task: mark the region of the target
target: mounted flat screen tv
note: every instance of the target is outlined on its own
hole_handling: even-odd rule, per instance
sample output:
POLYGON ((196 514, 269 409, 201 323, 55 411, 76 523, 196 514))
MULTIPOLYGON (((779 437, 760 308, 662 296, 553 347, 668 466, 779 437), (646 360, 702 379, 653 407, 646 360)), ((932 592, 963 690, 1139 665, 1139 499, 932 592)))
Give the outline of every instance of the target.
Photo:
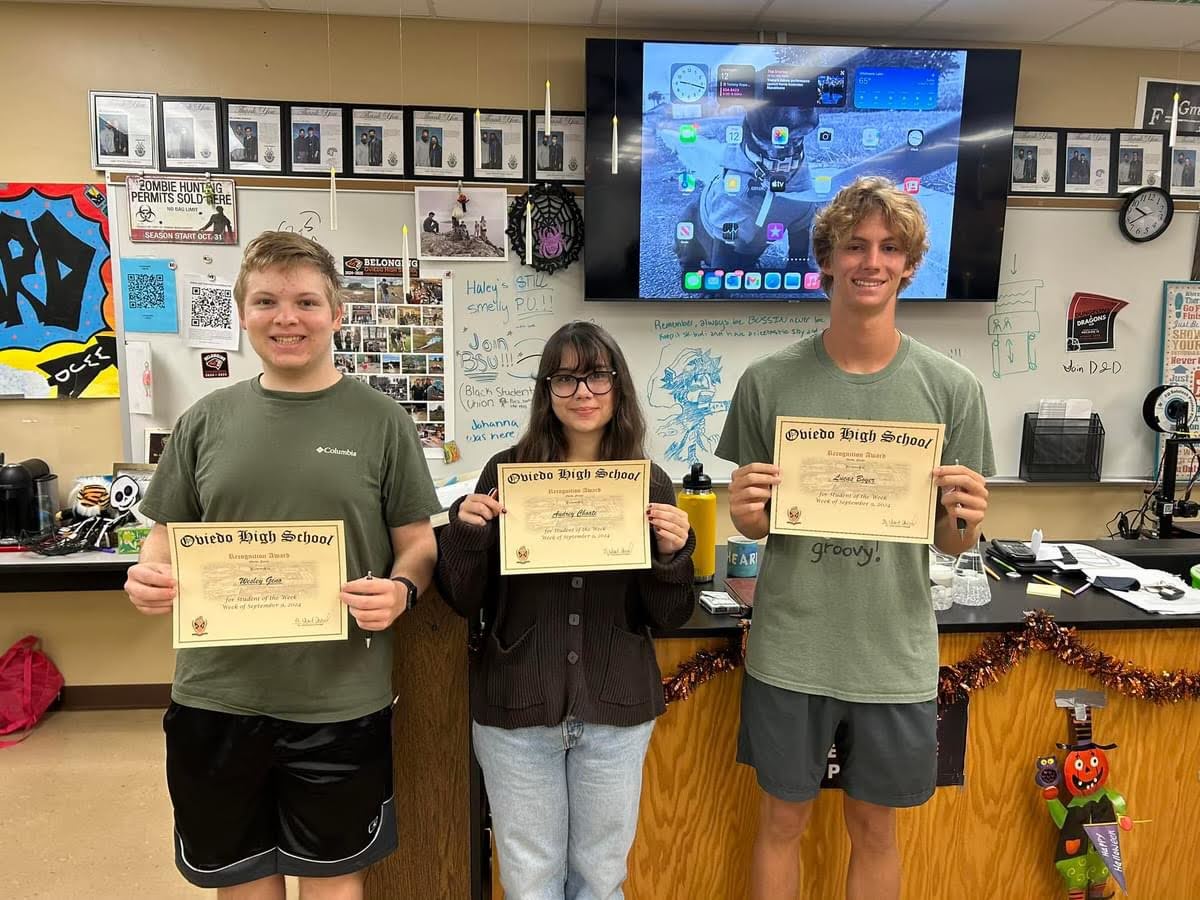
POLYGON ((838 190, 861 175, 885 175, 919 200, 930 223, 930 249, 903 300, 995 300, 998 286, 1020 56, 1020 51, 618 41, 595 39, 587 41, 586 219, 585 296, 590 300, 824 300, 809 240, 813 216, 838 190), (612 173, 612 119, 618 116, 617 174, 612 173))

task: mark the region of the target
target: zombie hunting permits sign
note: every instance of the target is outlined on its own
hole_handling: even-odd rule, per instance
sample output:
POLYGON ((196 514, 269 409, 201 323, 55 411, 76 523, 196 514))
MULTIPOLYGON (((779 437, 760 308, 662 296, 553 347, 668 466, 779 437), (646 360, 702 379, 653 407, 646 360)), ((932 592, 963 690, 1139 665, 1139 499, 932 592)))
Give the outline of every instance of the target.
POLYGON ((219 178, 149 175, 131 175, 126 180, 129 207, 130 239, 135 242, 193 244, 219 244, 234 245, 238 243, 236 200, 236 185, 232 178, 219 178))

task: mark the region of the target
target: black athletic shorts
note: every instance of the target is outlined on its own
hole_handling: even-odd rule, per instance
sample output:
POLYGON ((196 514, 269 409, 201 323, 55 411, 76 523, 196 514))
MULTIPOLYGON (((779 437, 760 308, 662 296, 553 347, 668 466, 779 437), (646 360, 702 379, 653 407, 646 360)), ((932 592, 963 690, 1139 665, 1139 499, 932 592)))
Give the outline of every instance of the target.
POLYGON ((886 807, 914 807, 927 801, 935 791, 937 770, 937 700, 913 703, 855 703, 778 688, 745 674, 743 682, 737 761, 755 768, 759 786, 771 796, 798 803, 815 798, 827 769, 829 749, 837 743, 842 789, 854 799, 886 807))
POLYGON ((328 878, 358 871, 390 854, 398 846, 392 784, 391 707, 344 723, 306 724, 253 715, 232 715, 171 703, 164 717, 168 786, 174 809, 176 865, 188 881, 203 888, 229 887, 277 874, 328 878))

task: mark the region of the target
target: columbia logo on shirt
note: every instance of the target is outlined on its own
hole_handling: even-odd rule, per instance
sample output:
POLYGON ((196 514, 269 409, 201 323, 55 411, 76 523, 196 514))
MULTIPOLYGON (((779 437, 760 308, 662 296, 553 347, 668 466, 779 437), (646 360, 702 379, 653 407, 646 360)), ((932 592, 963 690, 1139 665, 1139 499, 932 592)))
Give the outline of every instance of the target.
POLYGON ((319 446, 315 448, 318 454, 329 454, 353 457, 357 457, 357 451, 332 447, 319 446))

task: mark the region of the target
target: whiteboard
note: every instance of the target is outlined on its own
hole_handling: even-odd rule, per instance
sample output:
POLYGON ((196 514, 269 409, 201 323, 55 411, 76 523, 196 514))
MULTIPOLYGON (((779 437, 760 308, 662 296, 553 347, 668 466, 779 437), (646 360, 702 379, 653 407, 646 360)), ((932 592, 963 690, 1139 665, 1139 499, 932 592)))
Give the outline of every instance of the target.
MULTIPOLYGON (((966 365, 981 380, 987 397, 999 476, 1017 476, 1023 416, 1043 397, 1091 398, 1106 428, 1104 479, 1142 478, 1153 472, 1154 440, 1139 416, 1143 396, 1159 381, 1161 282, 1188 277, 1198 215, 1179 211, 1166 235, 1148 245, 1134 245, 1119 235, 1113 210, 1015 208, 1008 210, 1001 291, 997 303, 901 303, 899 328, 966 365), (1067 310, 1073 293, 1081 289, 1124 300, 1131 304, 1117 314, 1113 350, 1067 353, 1067 310)), ((463 459, 453 465, 430 459, 434 479, 471 472, 517 439, 524 425, 541 347, 558 325, 575 318, 596 320, 614 335, 628 358, 647 418, 649 452, 676 479, 686 472, 693 457, 718 481, 727 480, 732 466, 712 455, 738 375, 754 359, 822 329, 829 323, 827 303, 584 302, 582 261, 550 277, 510 261, 453 263, 453 334, 447 334, 445 354, 455 367, 455 436, 463 459)), ((241 187, 238 196, 242 241, 268 229, 294 228, 323 243, 337 259, 349 255, 400 256, 400 226, 415 228, 412 192, 339 190, 338 230, 330 231, 328 191, 315 189, 241 187)), ((121 403, 127 459, 143 459, 142 436, 146 427, 166 427, 215 384, 201 377, 197 350, 188 349, 179 334, 131 334, 151 344, 155 376, 154 415, 130 415, 125 388, 121 403)), ((241 247, 130 244, 123 186, 111 185, 109 197, 115 270, 122 256, 171 258, 180 273, 236 277, 241 247)), ((259 362, 243 340, 242 350, 230 354, 231 379, 215 386, 257 374, 259 362)))

